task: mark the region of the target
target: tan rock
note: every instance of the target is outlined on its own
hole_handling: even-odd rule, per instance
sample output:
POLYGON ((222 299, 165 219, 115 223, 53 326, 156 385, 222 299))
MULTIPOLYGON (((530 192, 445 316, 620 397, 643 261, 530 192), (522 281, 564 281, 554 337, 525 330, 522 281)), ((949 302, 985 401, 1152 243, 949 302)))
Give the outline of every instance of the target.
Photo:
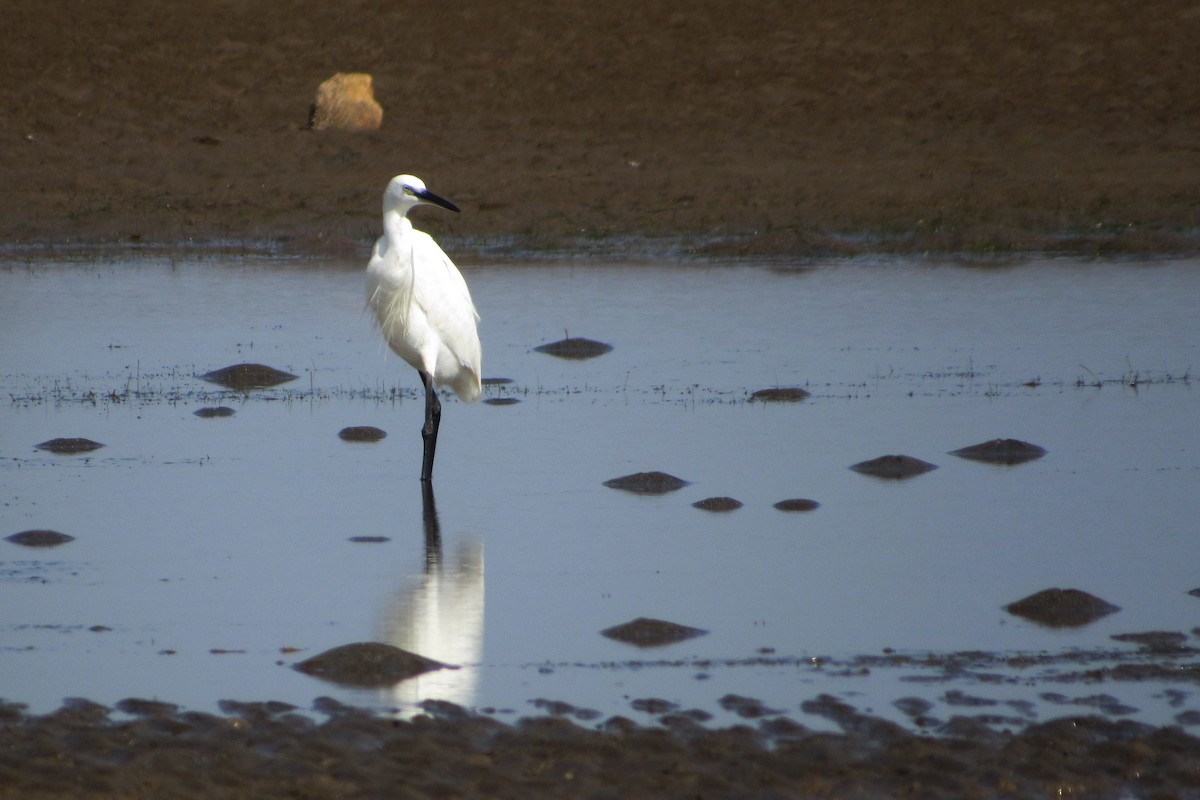
POLYGON ((383 109, 373 96, 372 77, 366 73, 337 73, 320 85, 317 91, 316 100, 310 111, 310 127, 316 130, 332 128, 350 130, 375 130, 381 128, 383 109))

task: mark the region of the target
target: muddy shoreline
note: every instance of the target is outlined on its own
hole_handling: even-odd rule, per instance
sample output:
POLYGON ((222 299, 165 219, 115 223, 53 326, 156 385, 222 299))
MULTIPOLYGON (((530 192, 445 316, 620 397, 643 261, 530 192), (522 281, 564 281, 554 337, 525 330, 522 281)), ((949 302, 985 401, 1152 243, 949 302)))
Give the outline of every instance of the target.
MULTIPOLYGON (((617 716, 590 729, 558 717, 527 718, 510 726, 446 703, 427 703, 425 712, 410 721, 383 718, 325 699, 315 705, 328 718, 319 722, 283 703, 226 703, 223 716, 181 711, 167 703, 134 699, 119 702, 117 712, 84 700, 70 700, 57 712, 37 717, 23 716, 19 705, 0 705, 6 747, 0 753, 0 797, 238 797, 431 796, 480 797, 877 797, 920 796, 925 798, 1078 796, 1092 798, 1193 796, 1200 788, 1200 742, 1176 728, 1158 729, 1091 716, 1056 720, 1014 734, 1001 734, 964 718, 948 722, 949 736, 938 738, 909 734, 891 723, 850 712, 842 713, 843 734, 818 733, 786 720, 708 731, 684 714, 665 715, 661 727, 644 727, 617 716)), ((836 711, 837 701, 824 699, 836 711)))
POLYGON ((423 225, 460 251, 592 254, 669 251, 690 256, 808 256, 879 252, 1196 252, 1200 244, 1200 85, 1193 78, 1200 13, 1170 2, 1154 2, 1132 15, 1121 4, 1021 2, 990 10, 948 2, 860 10, 837 3, 751 4, 732 17, 722 3, 553 8, 528 1, 487 8, 404 5, 243 2, 233 7, 172 3, 137 6, 105 0, 76 7, 15 7, 0 38, 6 57, 0 91, 1 242, 20 245, 263 245, 292 254, 363 255, 376 234, 381 187, 396 172, 416 173, 463 208, 463 215, 424 213, 423 225), (305 129, 317 86, 335 71, 368 71, 384 113, 381 129, 367 132, 305 129))

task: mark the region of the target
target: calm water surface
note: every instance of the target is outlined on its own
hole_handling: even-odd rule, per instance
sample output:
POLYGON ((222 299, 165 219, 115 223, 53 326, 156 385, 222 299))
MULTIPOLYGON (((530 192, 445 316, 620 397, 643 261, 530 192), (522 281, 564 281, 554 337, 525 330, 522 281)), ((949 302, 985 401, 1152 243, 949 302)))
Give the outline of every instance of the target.
POLYGON ((446 399, 435 480, 437 528, 431 531, 421 506, 418 377, 383 347, 363 311, 362 265, 216 257, 182 262, 143 257, 129 262, 7 262, 0 275, 0 536, 45 527, 77 537, 58 549, 31 549, 0 540, 0 696, 48 712, 73 695, 108 703, 137 695, 210 711, 219 699, 285 700, 307 708, 318 695, 407 714, 421 699, 440 698, 513 716, 535 713, 537 697, 646 720, 629 702, 653 696, 735 720, 719 703, 727 693, 756 698, 812 726, 800 703, 825 693, 902 722, 897 698, 924 697, 934 718, 986 711, 1016 724, 1098 709, 1159 724, 1200 706, 1194 679, 1081 683, 1061 676, 1116 663, 1194 665, 1194 653, 1147 658, 1111 635, 1162 629, 1196 636, 1200 579, 1200 396, 1191 370, 1200 364, 1200 262, 1043 262, 986 267, 899 261, 818 264, 805 267, 506 265, 464 269, 481 312, 485 375, 513 380, 486 393, 518 404, 469 406, 446 399), (294 672, 289 665, 332 646, 383 640, 459 666, 379 692, 343 689, 294 672), (1003 605, 1048 587, 1084 589, 1123 609, 1085 628, 1048 630, 1005 613, 1003 605), (642 615, 702 628, 707 636, 641 651, 598 633, 642 615), (246 395, 224 391, 193 376, 245 360, 295 372, 296 382, 246 395), (1008 436, 1045 446, 1046 458, 1011 468, 962 461, 947 451, 1008 436), (892 452, 913 455, 941 468, 906 482, 884 482, 847 470, 848 465, 892 452), (603 487, 606 479, 649 469, 673 473, 692 485, 663 497, 639 497, 603 487), (591 361, 565 362, 531 350, 568 334, 609 342, 614 351, 591 361), (886 651, 898 657, 984 653, 967 671, 859 662, 886 651), (55 456, 33 446, 61 435, 106 443, 91 455, 55 456), (803 385, 813 396, 797 404, 748 403, 754 389, 803 385), (390 434, 379 444, 346 444, 336 434, 346 425, 376 425, 390 434), (721 494, 746 504, 728 514, 703 513, 690 503, 721 494), (771 504, 798 496, 821 502, 816 512, 783 514, 771 504), (221 403, 237 410, 230 418, 198 419, 194 410, 221 403), (952 692, 963 692, 990 705, 962 709, 952 692), (1049 665, 1012 667, 1017 656, 1050 658, 1049 665))

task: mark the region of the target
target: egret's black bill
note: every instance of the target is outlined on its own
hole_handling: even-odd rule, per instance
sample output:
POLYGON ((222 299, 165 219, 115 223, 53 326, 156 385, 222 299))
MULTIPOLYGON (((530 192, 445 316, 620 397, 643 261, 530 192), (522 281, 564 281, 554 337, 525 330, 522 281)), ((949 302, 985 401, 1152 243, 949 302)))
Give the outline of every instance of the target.
POLYGON ((456 205, 426 189, 414 193, 417 197, 426 202, 437 205, 454 212, 459 212, 460 210, 456 205))

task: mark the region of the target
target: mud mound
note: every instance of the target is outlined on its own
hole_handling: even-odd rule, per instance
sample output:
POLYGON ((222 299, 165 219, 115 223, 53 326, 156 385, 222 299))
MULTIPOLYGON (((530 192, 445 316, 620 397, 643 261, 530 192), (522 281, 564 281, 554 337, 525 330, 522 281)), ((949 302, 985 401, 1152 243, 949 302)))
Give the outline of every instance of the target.
POLYGON ((938 468, 935 465, 907 455, 886 455, 871 460, 858 463, 849 467, 854 471, 880 478, 900 480, 913 477, 938 468))
POLYGON ((682 641, 706 634, 708 631, 657 619, 640 617, 635 620, 605 629, 600 633, 606 637, 641 647, 655 647, 682 641))
POLYGON ((1041 591, 1006 606, 1005 610, 1013 614, 1047 627, 1079 627, 1090 623, 1104 616, 1117 612, 1120 608, 1084 591, 1073 589, 1052 588, 1041 591))
POLYGON ((361 687, 385 687, 426 672, 441 669, 447 666, 441 663, 387 644, 369 642, 345 645, 331 649, 294 665, 295 669, 306 674, 339 684, 361 687))
POLYGON ((652 495, 660 495, 675 491, 689 485, 689 482, 660 471, 651 471, 632 474, 604 481, 604 486, 637 494, 652 495))
POLYGON ((242 363, 214 370, 197 377, 238 391, 273 387, 297 379, 296 375, 257 363, 242 363))

